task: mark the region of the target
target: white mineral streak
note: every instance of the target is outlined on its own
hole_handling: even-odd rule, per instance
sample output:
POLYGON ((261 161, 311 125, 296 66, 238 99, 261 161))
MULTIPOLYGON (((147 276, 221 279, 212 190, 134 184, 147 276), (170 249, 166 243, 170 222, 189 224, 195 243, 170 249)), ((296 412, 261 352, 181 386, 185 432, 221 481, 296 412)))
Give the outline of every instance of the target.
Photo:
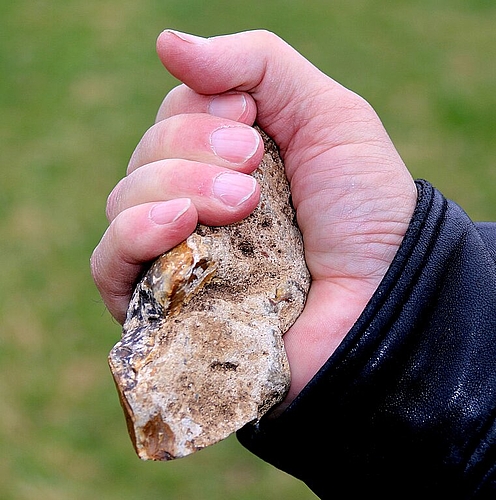
POLYGON ((225 227, 200 226, 187 240, 158 259, 137 286, 130 305, 121 340, 110 352, 109 362, 126 416, 129 432, 138 455, 143 459, 168 460, 185 456, 223 439, 247 424, 258 421, 267 411, 283 399, 289 387, 290 375, 282 337, 303 309, 310 281, 304 258, 301 234, 297 226, 282 162, 274 143, 262 132, 266 149, 262 163, 254 173, 261 187, 261 201, 254 213, 241 222, 225 227))

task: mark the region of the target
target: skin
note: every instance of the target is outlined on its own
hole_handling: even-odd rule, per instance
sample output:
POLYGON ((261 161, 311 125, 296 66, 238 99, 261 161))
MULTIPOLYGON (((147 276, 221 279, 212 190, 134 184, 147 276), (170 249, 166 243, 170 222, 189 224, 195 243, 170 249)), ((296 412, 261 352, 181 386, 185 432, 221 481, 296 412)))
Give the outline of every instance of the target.
POLYGON ((259 189, 248 174, 256 168, 263 155, 262 141, 251 127, 255 120, 278 143, 290 183, 298 221, 304 239, 306 262, 313 278, 305 310, 284 337, 292 375, 291 389, 281 409, 290 403, 332 354, 360 315, 389 267, 404 236, 415 207, 417 194, 413 180, 372 107, 363 99, 324 74, 276 35, 261 30, 205 39, 167 30, 157 39, 157 52, 166 69, 183 83, 168 94, 160 107, 155 124, 145 133, 130 160, 126 174, 109 196, 107 206, 109 226, 92 255, 91 267, 94 280, 110 313, 122 324, 134 285, 149 261, 181 242, 194 230, 198 221, 208 225, 225 225, 246 217, 257 206, 259 189))

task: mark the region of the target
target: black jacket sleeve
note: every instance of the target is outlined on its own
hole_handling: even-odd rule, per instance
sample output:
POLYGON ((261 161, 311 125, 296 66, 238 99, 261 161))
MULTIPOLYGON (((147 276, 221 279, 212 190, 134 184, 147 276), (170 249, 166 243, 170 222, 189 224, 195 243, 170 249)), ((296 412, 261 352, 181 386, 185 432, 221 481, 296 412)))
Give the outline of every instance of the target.
POLYGON ((237 433, 240 442, 259 457, 305 482, 320 498, 347 499, 376 497, 391 499, 420 495, 424 498, 477 499, 496 499, 496 223, 474 224, 461 208, 446 199, 426 181, 417 181, 419 199, 409 229, 387 274, 359 319, 332 356, 286 411, 276 418, 263 418, 258 424, 247 426, 237 433))

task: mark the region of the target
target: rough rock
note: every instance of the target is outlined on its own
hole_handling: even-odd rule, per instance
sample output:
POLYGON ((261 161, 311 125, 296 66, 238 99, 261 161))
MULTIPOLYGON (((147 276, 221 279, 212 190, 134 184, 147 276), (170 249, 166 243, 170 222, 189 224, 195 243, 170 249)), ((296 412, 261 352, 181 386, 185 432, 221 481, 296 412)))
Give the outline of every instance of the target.
POLYGON ((303 253, 302 237, 297 225, 284 168, 275 144, 260 130, 264 139, 265 153, 262 163, 254 173, 261 187, 261 200, 256 210, 243 221, 224 227, 199 226, 187 240, 157 259, 136 287, 123 328, 122 337, 109 354, 109 363, 126 417, 129 433, 137 453, 141 459, 166 460, 182 457, 222 440, 248 423, 256 422, 270 409, 284 398, 290 383, 290 374, 282 337, 303 310, 310 281, 303 253))

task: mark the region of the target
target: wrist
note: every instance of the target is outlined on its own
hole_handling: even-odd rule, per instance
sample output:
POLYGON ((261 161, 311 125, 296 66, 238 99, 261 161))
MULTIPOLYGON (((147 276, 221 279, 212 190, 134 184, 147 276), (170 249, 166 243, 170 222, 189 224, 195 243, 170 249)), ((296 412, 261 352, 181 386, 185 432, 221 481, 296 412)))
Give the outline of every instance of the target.
POLYGON ((375 291, 376 287, 366 283, 353 283, 353 287, 349 287, 322 280, 317 280, 312 283, 305 308, 301 315, 284 336, 284 341, 291 372, 291 386, 285 400, 278 409, 281 410, 288 406, 318 372, 335 351, 360 316, 375 291))

